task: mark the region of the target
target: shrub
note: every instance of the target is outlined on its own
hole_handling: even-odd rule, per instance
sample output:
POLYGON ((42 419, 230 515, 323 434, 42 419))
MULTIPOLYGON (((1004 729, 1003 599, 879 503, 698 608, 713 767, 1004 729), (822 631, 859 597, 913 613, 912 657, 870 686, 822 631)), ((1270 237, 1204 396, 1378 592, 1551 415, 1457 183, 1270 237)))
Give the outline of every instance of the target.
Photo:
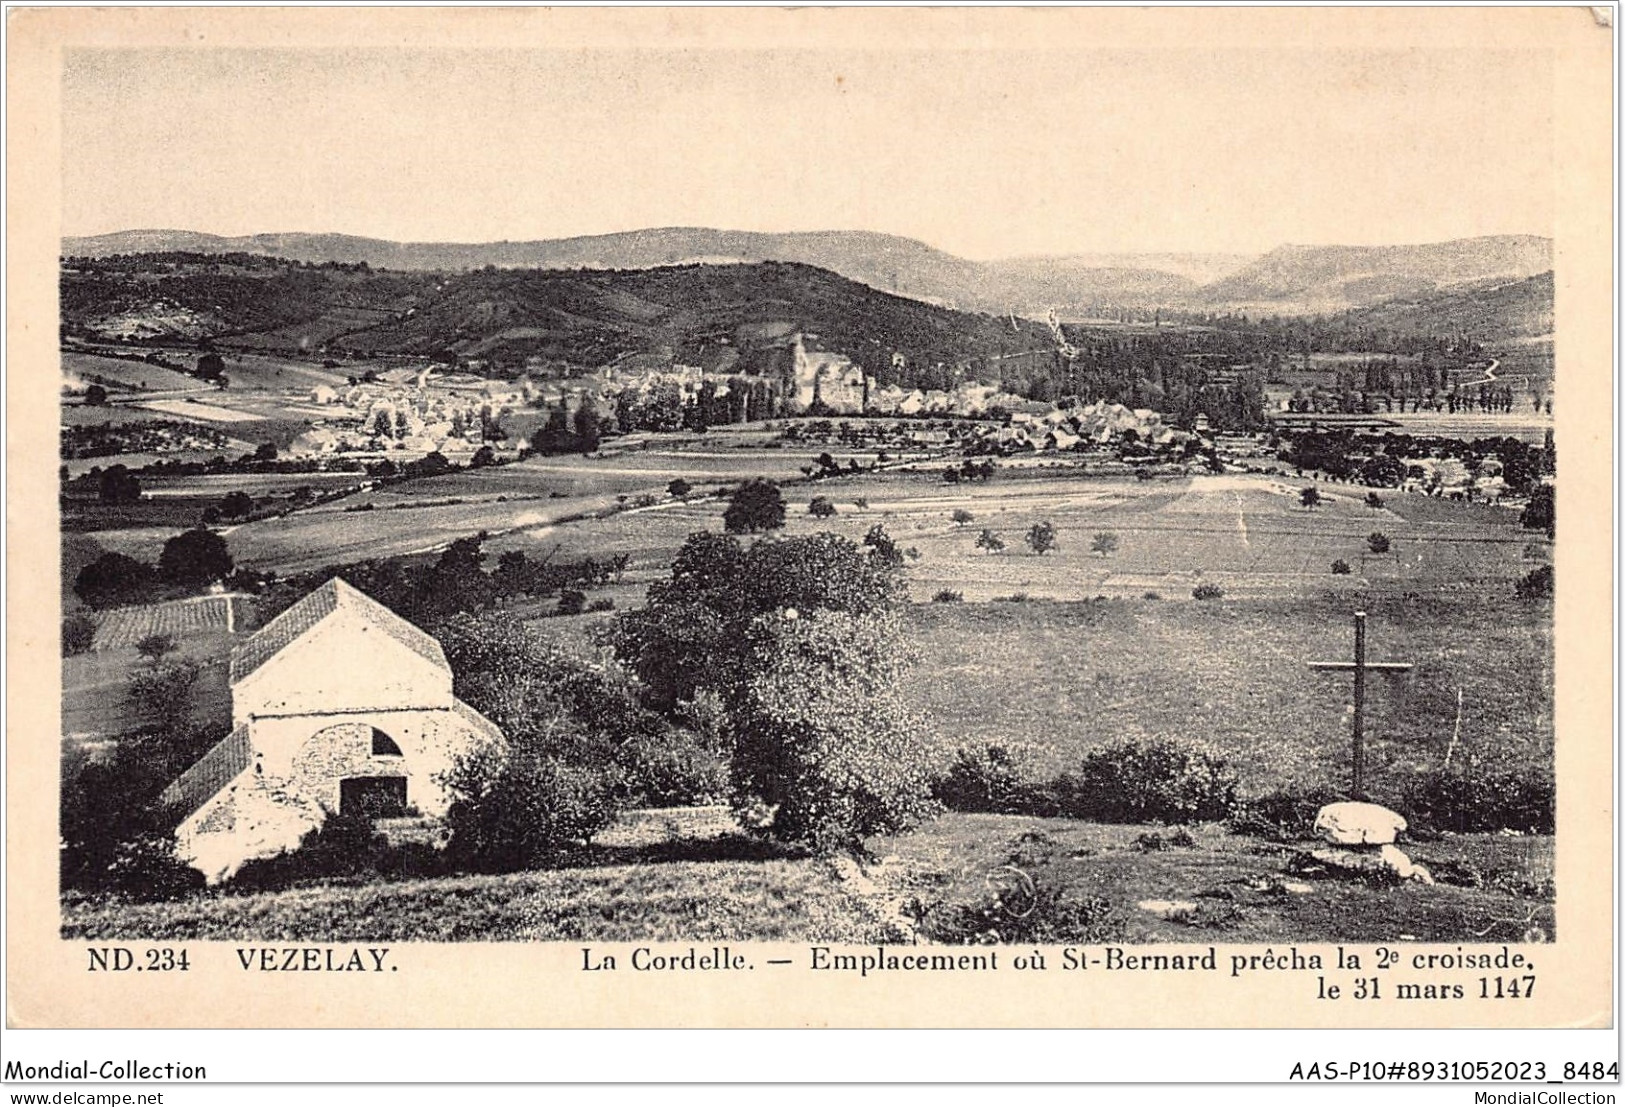
POLYGON ((1102 532, 1094 535, 1091 544, 1091 551, 1107 558, 1118 549, 1120 544, 1118 536, 1114 533, 1108 532, 1102 532))
POLYGON ((1162 598, 1159 592, 1153 591, 1146 591, 1142 596, 1143 600, 1154 601, 1158 601, 1162 598))
POLYGON ((635 507, 644 508, 653 507, 660 502, 659 497, 653 493, 645 492, 638 495, 633 502, 635 507))
POLYGON ((814 517, 822 519, 834 516, 837 512, 834 503, 824 496, 816 496, 808 503, 808 513, 814 517))
POLYGON ((1541 565, 1521 577, 1515 586, 1518 597, 1528 599, 1549 598, 1554 594, 1555 584, 1555 573, 1552 565, 1541 565))
POLYGON ((995 870, 1010 879, 990 882, 990 890, 984 897, 970 903, 938 903, 927 906, 917 900, 911 905, 919 933, 929 941, 948 944, 1026 943, 1107 943, 1122 939, 1126 928, 1122 915, 1109 897, 1051 884, 1038 885, 1015 869, 995 870))
POLYGON ((1010 749, 998 744, 991 744, 980 748, 960 747, 950 769, 934 783, 933 792, 936 799, 950 810, 1004 814, 1031 814, 1031 787, 1026 780, 1026 774, 1010 749))
POLYGON ((1223 598, 1224 592, 1220 586, 1210 583, 1203 583, 1193 587, 1192 596, 1198 600, 1211 600, 1223 598))
POLYGON ((232 876, 229 884, 235 891, 277 890, 303 883, 341 879, 442 875, 447 869, 446 858, 429 843, 393 846, 368 817, 336 813, 328 815, 321 825, 304 835, 297 849, 267 858, 250 861, 232 876))
POLYGON ((1391 539, 1381 531, 1374 531, 1367 538, 1368 547, 1372 554, 1380 555, 1388 553, 1391 547, 1391 539))
POLYGON ((628 803, 657 807, 726 802, 730 794, 729 764, 724 754, 706 746, 701 738, 692 732, 674 728, 664 733, 634 736, 621 747, 619 759, 625 770, 624 788, 628 803))
POLYGON ((669 495, 675 498, 684 498, 693 491, 693 486, 681 477, 672 480, 668 485, 666 490, 669 495))
POLYGON ((1061 776, 1055 784, 1058 801, 1067 816, 1108 822, 1135 823, 1157 821, 1173 824, 1225 819, 1235 809, 1237 780, 1224 760, 1171 740, 1124 741, 1086 755, 1077 772, 1061 776))
POLYGON ((869 501, 866 497, 855 497, 852 504, 859 509, 866 509, 870 506, 869 501))
POLYGON ((1365 502, 1369 508, 1376 509, 1381 509, 1384 505, 1384 500, 1377 492, 1373 491, 1367 494, 1365 502))
POLYGON ((974 521, 975 516, 969 511, 963 508, 956 508, 951 514, 951 520, 957 525, 963 525, 974 521))
POLYGON ((586 595, 577 589, 566 589, 560 592, 556 614, 561 615, 576 615, 582 613, 586 608, 586 595))
POLYGON ((1322 502, 1322 497, 1317 488, 1311 486, 1305 488, 1300 491, 1300 502, 1303 507, 1312 509, 1318 506, 1322 502))
POLYGON ((1241 803, 1231 817, 1230 826, 1236 831, 1279 840, 1293 840, 1308 837, 1313 833, 1313 825, 1320 808, 1345 798, 1329 787, 1308 788, 1280 788, 1241 803))
POLYGON ((460 866, 489 871, 510 871, 545 863, 565 849, 589 840, 613 820, 616 809, 613 794, 618 781, 616 774, 596 766, 569 764, 544 752, 532 743, 512 745, 505 760, 486 748, 462 760, 446 777, 454 799, 446 819, 451 832, 448 857, 460 866), (501 768, 496 770, 493 759, 502 759, 501 768))
POLYGON ((1555 820, 1555 800, 1553 779, 1541 775, 1527 776, 1509 772, 1440 770, 1422 775, 1406 791, 1401 810, 1417 827, 1466 833, 1506 829, 1545 834, 1553 833, 1555 820))
POLYGON ((172 834, 149 830, 118 844, 107 870, 107 889, 145 900, 171 900, 203 888, 205 883, 201 872, 179 860, 175 853, 176 842, 172 834))
POLYGON ((613 598, 603 597, 591 601, 586 607, 586 611, 591 612, 600 612, 613 610, 615 606, 613 598))
POLYGON ((984 528, 979 535, 976 541, 976 547, 988 550, 991 554, 1003 551, 1006 547, 1005 542, 990 529, 984 528))
POLYGON ((1331 566, 1331 571, 1333 575, 1347 575, 1351 573, 1351 568, 1348 562, 1342 559, 1336 559, 1331 566))
POLYGON ((932 598, 932 602, 937 603, 958 603, 963 601, 963 592, 947 589, 942 589, 935 593, 932 598))
POLYGON ((154 633, 143 636, 135 645, 138 653, 156 667, 166 655, 178 648, 178 644, 173 636, 165 633, 154 633))
POLYGON ((81 611, 74 611, 62 619, 61 651, 63 656, 73 656, 88 651, 93 644, 97 624, 89 615, 81 611))
POLYGON ((1529 501, 1520 516, 1520 523, 1525 528, 1545 531, 1550 539, 1555 537, 1555 486, 1542 483, 1531 490, 1529 501))
POLYGON ((1009 595, 1001 596, 997 596, 993 598, 994 602, 1019 603, 1030 602, 1031 596, 1025 592, 1018 592, 1009 595))
POLYGON ((191 693, 201 671, 197 663, 188 658, 173 663, 158 665, 132 675, 128 691, 128 699, 136 714, 145 721, 161 725, 168 725, 184 719, 188 713, 191 693))

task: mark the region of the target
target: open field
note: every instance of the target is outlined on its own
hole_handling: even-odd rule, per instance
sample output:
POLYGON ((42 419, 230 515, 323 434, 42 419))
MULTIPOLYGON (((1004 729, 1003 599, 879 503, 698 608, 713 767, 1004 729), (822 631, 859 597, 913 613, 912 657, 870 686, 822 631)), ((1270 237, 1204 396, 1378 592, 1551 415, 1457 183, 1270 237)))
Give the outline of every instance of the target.
MULTIPOLYGON (((103 357, 76 351, 63 351, 61 355, 62 374, 78 376, 86 382, 100 382, 108 387, 136 391, 178 391, 215 392, 214 388, 194 377, 161 366, 119 358, 103 357)), ((165 351, 167 358, 180 364, 180 355, 165 351)))
POLYGON ((1368 787, 1380 800, 1395 801, 1416 773, 1441 768, 1454 732, 1458 690, 1462 693, 1459 743, 1452 752, 1452 765, 1551 772, 1553 750, 1549 605, 1517 602, 1506 587, 1489 597, 1467 592, 1420 599, 1393 593, 1297 599, 1243 599, 1176 604, 1146 600, 916 605, 908 622, 923 659, 905 685, 912 706, 934 719, 946 745, 1000 745, 1017 749, 1039 777, 1075 766, 1085 752, 1120 740, 1179 739, 1198 741, 1233 763, 1246 796, 1285 786, 1345 787, 1348 775, 1348 713, 1352 683, 1347 675, 1311 673, 1307 660, 1348 660, 1352 650, 1351 612, 1357 605, 1369 610, 1368 649, 1371 660, 1409 661, 1417 667, 1405 678, 1372 678, 1368 685, 1366 736, 1368 787))
MULTIPOLYGON (((1322 484, 1323 504, 1310 510, 1297 503, 1301 482, 1258 477, 1208 476, 1147 482, 1014 470, 986 484, 945 485, 934 473, 897 471, 787 487, 787 535, 830 529, 859 540, 877 522, 903 547, 919 551, 906 567, 917 600, 947 588, 979 601, 1020 592, 1056 600, 1156 592, 1170 599, 1186 598, 1199 581, 1220 585, 1228 595, 1274 596, 1359 588, 1380 582, 1403 588, 1471 587, 1475 581, 1507 581, 1531 568, 1525 551, 1545 540, 1518 527, 1516 510, 1431 500, 1414 493, 1385 492, 1385 508, 1365 507, 1366 488, 1322 484), (1044 556, 1032 555, 1022 540, 1029 526, 1047 520, 1057 528, 1057 546, 1044 556), (1120 547, 1108 558, 1089 552, 1093 535, 1116 533, 1120 547), (997 555, 976 548, 982 528, 994 529, 1008 547, 997 555), (805 509, 817 494, 836 503, 835 517, 815 520, 805 509), (1394 541, 1389 555, 1369 555, 1365 538, 1379 529, 1394 541), (1331 562, 1347 560, 1354 573, 1333 577, 1331 562), (956 508, 974 517, 963 526, 950 520, 956 508)), ((583 459, 537 461, 410 482, 286 516, 228 528, 227 539, 239 564, 286 573, 364 558, 428 553, 482 529, 494 536, 488 550, 560 548, 563 554, 630 553, 635 571, 658 571, 693 530, 721 530, 721 500, 670 501, 663 494, 671 472, 687 472, 689 481, 735 479, 764 470, 759 456, 745 455, 736 468, 638 456, 659 465, 619 474, 614 465, 583 459), (619 496, 660 496, 656 506, 620 511, 619 496), (374 510, 344 510, 370 503, 374 510)), ((170 532, 122 527, 94 531, 104 546, 152 559, 170 532)))
MULTIPOLYGON (((620 846, 612 829, 571 868, 513 874, 311 885, 270 893, 201 893, 174 903, 134 904, 99 896, 66 896, 61 934, 68 939, 323 941, 772 941, 862 944, 910 942, 915 919, 922 923, 918 940, 963 941, 975 936, 952 931, 952 919, 988 901, 987 874, 1019 868, 1040 891, 1091 903, 1087 917, 1034 939, 1048 942, 1207 943, 1450 940, 1469 932, 1486 941, 1539 940, 1553 933, 1551 839, 1460 836, 1410 847, 1415 858, 1442 871, 1472 871, 1483 885, 1378 889, 1339 880, 1298 881, 1283 877, 1292 847, 1260 843, 1213 827, 1196 828, 1189 845, 1149 851, 1142 845, 1145 828, 1002 816, 948 815, 907 836, 870 843, 884 862, 862 870, 855 865, 778 855, 771 848, 716 828, 678 826, 666 840, 639 834, 620 846), (1171 912, 1156 903, 1189 903, 1189 909, 1171 912)), ((994 912, 995 926, 1021 922, 994 912)))
POLYGON ((252 412, 225 407, 189 398, 146 401, 143 406, 166 415, 211 423, 240 423, 261 421, 265 416, 252 412))

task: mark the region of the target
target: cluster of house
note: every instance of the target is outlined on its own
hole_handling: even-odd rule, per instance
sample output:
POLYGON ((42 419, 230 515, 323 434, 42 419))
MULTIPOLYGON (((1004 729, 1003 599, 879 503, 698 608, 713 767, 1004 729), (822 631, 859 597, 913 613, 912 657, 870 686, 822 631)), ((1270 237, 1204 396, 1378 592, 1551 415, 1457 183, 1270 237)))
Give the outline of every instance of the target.
POLYGON ((381 379, 339 388, 321 384, 312 390, 308 401, 325 414, 294 440, 287 452, 298 458, 337 454, 397 451, 420 456, 436 450, 451 458, 476 451, 484 439, 484 428, 517 410, 531 406, 539 393, 529 381, 514 385, 477 378, 437 378, 430 387, 428 369, 405 374, 403 380, 381 379))
POLYGON ((1006 425, 981 429, 980 436, 990 439, 1006 451, 1029 449, 1040 450, 1069 450, 1124 440, 1132 433, 1136 440, 1150 446, 1181 445, 1195 437, 1192 433, 1164 424, 1162 414, 1150 409, 1132 409, 1118 403, 1099 401, 1081 407, 1049 410, 1041 413, 1015 412, 1006 425))

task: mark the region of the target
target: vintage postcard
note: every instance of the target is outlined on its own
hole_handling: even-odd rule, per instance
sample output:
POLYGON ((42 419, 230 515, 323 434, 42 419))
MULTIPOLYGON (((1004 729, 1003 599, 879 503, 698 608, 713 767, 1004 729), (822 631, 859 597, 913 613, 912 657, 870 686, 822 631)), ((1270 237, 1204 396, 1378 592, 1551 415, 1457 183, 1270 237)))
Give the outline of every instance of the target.
POLYGON ((1585 7, 1302 9, 12 9, 8 34, 6 1010, 13 1027, 1596 1027, 1612 1025, 1613 872, 1611 20, 1585 7))

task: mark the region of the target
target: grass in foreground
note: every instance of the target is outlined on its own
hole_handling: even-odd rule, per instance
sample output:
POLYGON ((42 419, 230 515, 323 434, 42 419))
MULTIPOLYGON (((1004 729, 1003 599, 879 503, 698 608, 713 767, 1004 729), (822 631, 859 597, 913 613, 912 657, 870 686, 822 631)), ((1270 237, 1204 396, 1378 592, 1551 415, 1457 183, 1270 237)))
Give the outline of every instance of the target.
POLYGON ((462 876, 367 884, 317 884, 269 893, 208 893, 169 903, 133 904, 109 897, 65 896, 61 934, 69 940, 402 941, 771 941, 849 944, 909 941, 908 919, 922 920, 920 941, 1102 942, 1525 941, 1553 933, 1551 838, 1464 836, 1406 846, 1413 858, 1433 867, 1440 884, 1376 888, 1342 880, 1293 878, 1285 867, 1293 849, 1209 827, 1194 828, 1188 841, 1170 830, 1007 816, 947 815, 914 834, 872 843, 883 860, 867 869, 813 858, 787 858, 737 835, 692 826, 686 817, 598 849, 595 866, 492 876, 462 876), (1093 903, 1089 917, 1028 938, 989 890, 1027 884, 1049 897, 1093 903), (1140 905, 1149 900, 1193 905, 1161 914, 1140 905), (967 914, 985 920, 980 928, 955 927, 967 914))

